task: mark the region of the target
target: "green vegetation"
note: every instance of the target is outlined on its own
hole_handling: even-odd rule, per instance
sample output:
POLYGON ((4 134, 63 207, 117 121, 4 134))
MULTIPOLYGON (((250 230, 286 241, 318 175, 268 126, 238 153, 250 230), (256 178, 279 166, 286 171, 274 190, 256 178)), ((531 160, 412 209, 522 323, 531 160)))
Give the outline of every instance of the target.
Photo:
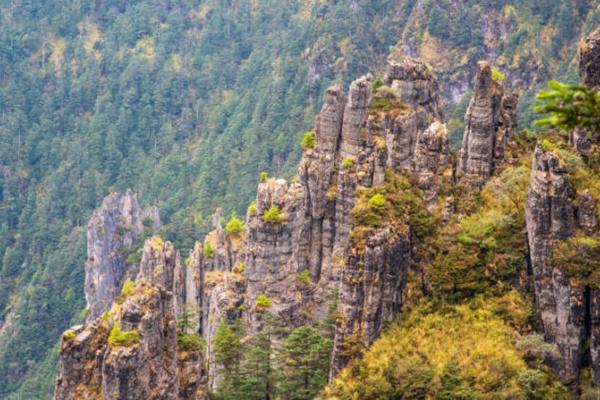
POLYGON ((570 277, 580 279, 587 284, 596 289, 600 289, 600 242, 597 238, 580 234, 558 243, 553 249, 551 261, 554 266, 565 268, 570 277))
POLYGON ((269 308, 272 304, 272 300, 268 298, 265 294, 261 294, 259 295, 258 295, 255 302, 258 309, 259 308, 264 309, 269 308))
POLYGON ((76 336, 74 332, 71 330, 67 330, 63 335, 64 340, 71 342, 75 340, 76 336))
POLYGON ((329 329, 323 331, 311 326, 298 327, 290 333, 283 329, 281 321, 272 314, 266 313, 263 318, 263 331, 250 337, 245 336, 245 330, 239 320, 230 326, 223 322, 219 325, 213 344, 217 363, 223 366, 217 373, 222 382, 217 392, 211 394, 218 399, 245 400, 250 399, 254 400, 284 398, 299 400, 312 400, 326 383, 332 345, 331 337, 334 332, 329 329), (271 339, 276 335, 283 338, 280 346, 274 346, 271 339))
POLYGON ((234 269, 235 274, 236 273, 243 274, 245 270, 246 267, 244 262, 240 262, 234 269))
POLYGON ((261 172, 259 178, 259 182, 263 183, 266 182, 269 177, 269 174, 266 172, 261 172))
POLYGON ((212 257, 214 253, 214 251, 210 242, 208 241, 206 241, 204 245, 204 256, 208 258, 212 257))
POLYGON ((139 342, 140 336, 136 330, 132 330, 127 332, 122 331, 120 324, 115 323, 111 329, 108 339, 108 344, 115 347, 130 347, 135 344, 139 342))
POLYGON ((381 87, 385 84, 380 76, 377 76, 374 80, 372 86, 374 92, 375 92, 381 87))
POLYGON ((273 204, 268 210, 264 212, 263 216, 263 220, 268 223, 272 223, 274 224, 283 222, 285 220, 285 216, 277 205, 273 204))
POLYGON ((359 360, 355 360, 338 377, 327 391, 325 398, 331 399, 358 398, 367 400, 399 398, 416 399, 490 399, 495 398, 568 399, 566 389, 552 381, 550 373, 533 359, 528 363, 513 341, 515 334, 513 326, 527 325, 525 310, 519 305, 527 303, 515 292, 511 292, 498 299, 478 297, 464 305, 441 307, 425 303, 391 326, 359 360), (531 392, 543 397, 530 397, 531 392))
POLYGON ((253 201, 249 204, 247 211, 247 214, 251 217, 255 215, 256 215, 257 209, 256 203, 257 202, 253 201))
POLYGON ((315 134, 316 133, 309 131, 305 133, 301 142, 301 146, 304 150, 313 149, 316 145, 316 141, 315 134))
POLYGON ((191 334, 187 333, 178 332, 177 339, 178 349, 185 351, 201 351, 204 347, 204 342, 202 338, 198 334, 194 333, 191 334))
POLYGON ((126 299, 134 294, 135 294, 136 289, 135 288, 135 284, 131 279, 127 279, 124 283, 120 294, 115 301, 118 304, 122 304, 126 299))
POLYGON ((355 163, 355 161, 353 158, 349 157, 342 160, 342 168, 345 169, 349 169, 353 167, 355 163))
POLYGON ((538 104, 535 108, 536 113, 546 114, 547 117, 537 120, 536 125, 542 127, 557 127, 566 131, 578 128, 588 129, 592 132, 596 133, 600 132, 600 93, 583 85, 573 85, 565 84, 555 81, 550 81, 548 85, 548 90, 540 91, 536 98, 538 104))
POLYGON ((243 233, 244 229, 244 223, 242 219, 238 218, 236 214, 233 214, 226 225, 226 231, 228 235, 239 235, 243 233))
POLYGON ((310 285, 312 282, 311 276, 309 270, 305 270, 298 274, 297 279, 302 283, 306 285, 310 285))
POLYGON ((495 67, 494 66, 491 70, 491 77, 494 82, 501 83, 505 81, 506 79, 506 77, 504 73, 499 69, 495 67))

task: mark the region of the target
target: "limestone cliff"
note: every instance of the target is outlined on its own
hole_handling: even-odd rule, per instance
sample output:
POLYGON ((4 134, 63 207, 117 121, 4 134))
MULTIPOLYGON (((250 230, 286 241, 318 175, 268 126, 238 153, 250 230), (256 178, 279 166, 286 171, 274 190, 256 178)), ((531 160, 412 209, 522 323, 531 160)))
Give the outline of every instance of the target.
POLYGON ((127 276, 135 276, 136 265, 129 265, 123 250, 133 245, 138 239, 145 228, 156 232, 160 226, 158 208, 152 207, 142 210, 138 203, 136 194, 129 190, 124 194, 114 193, 106 197, 101 205, 93 214, 88 224, 87 237, 87 251, 88 255, 85 265, 85 294, 91 320, 98 318, 102 313, 110 309, 114 300, 118 295, 127 276))

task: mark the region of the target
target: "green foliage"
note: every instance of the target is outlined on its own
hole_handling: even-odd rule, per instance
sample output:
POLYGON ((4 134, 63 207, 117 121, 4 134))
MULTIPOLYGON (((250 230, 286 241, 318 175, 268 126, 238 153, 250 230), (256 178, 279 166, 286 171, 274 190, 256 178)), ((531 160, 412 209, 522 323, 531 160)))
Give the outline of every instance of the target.
POLYGON ((279 389, 283 397, 295 400, 310 400, 327 384, 330 356, 333 345, 332 339, 323 338, 318 329, 308 326, 297 328, 283 341, 281 350, 278 355, 283 366, 282 377, 279 389))
POLYGON ((123 236, 127 231, 126 227, 121 225, 117 225, 116 229, 115 231, 118 235, 123 236))
POLYGON ((272 300, 268 298, 265 294, 262 294, 258 295, 255 302, 257 307, 262 309, 269 308, 272 304, 272 300))
POLYGON ((241 274, 243 274, 245 270, 246 267, 244 262, 241 262, 235 267, 234 272, 241 274))
POLYGON ((63 335, 64 340, 67 341, 71 342, 75 340, 76 336, 74 332, 71 330, 67 330, 63 335))
POLYGON ((237 217, 237 215, 233 214, 229 220, 225 228, 228 235, 240 235, 244 230, 244 224, 243 220, 237 217))
POLYGON ((256 215, 257 209, 256 202, 254 201, 250 203, 247 210, 247 214, 251 217, 255 215, 256 215))
POLYGON ((550 81, 548 85, 548 89, 539 92, 536 98, 538 104, 535 108, 536 113, 546 114, 547 117, 537 120, 536 125, 540 127, 557 127, 566 131, 578 128, 588 129, 595 133, 600 132, 600 93, 583 85, 573 85, 565 84, 555 81, 550 81))
POLYGON ((316 146, 316 142, 315 133, 311 131, 307 131, 304 135, 302 140, 301 143, 301 147, 305 150, 312 149, 316 146))
POLYGON ((126 332, 122 331, 120 324, 115 323, 111 329, 108 339, 108 345, 115 347, 130 347, 135 344, 139 342, 140 336, 137 330, 133 330, 126 332))
POLYGON ((204 245, 204 256, 208 258, 212 257, 214 253, 214 251, 210 242, 208 241, 206 241, 204 245))
POLYGON ((454 306, 424 303, 416 307, 389 327, 361 358, 353 361, 338 376, 331 386, 325 390, 324 399, 467 399, 530 398, 529 393, 545 393, 546 398, 564 398, 565 389, 552 381, 552 376, 542 370, 536 370, 536 380, 525 379, 531 368, 513 342, 516 333, 514 327, 522 324, 525 311, 520 305, 526 303, 517 292, 511 292, 504 297, 498 298, 477 297, 465 304, 454 306), (510 305, 510 312, 505 308, 510 305))
POLYGON ((176 321, 178 332, 183 333, 194 331, 198 329, 198 313, 197 306, 193 304, 185 303, 181 311, 180 315, 178 315, 176 321))
POLYGON ((448 39, 450 36, 450 30, 448 16, 448 12, 438 5, 439 4, 434 3, 432 8, 427 27, 427 30, 430 35, 442 39, 448 39))
POLYGON ((581 279, 596 289, 600 289, 600 242, 597 238, 581 234, 575 236, 559 242, 553 249, 550 261, 552 265, 563 268, 567 271, 570 277, 581 279))
POLYGON ((188 333, 178 332, 177 339, 178 349, 185 351, 201 351, 204 347, 204 342, 202 338, 198 334, 194 333, 188 333))
POLYGON ((263 183, 266 182, 269 177, 269 175, 268 173, 263 171, 262 173, 261 171, 259 178, 259 182, 263 183))
POLYGON ((506 80, 506 76, 505 75, 501 70, 495 67, 494 66, 491 70, 491 77, 494 82, 500 83, 505 81, 506 80))
POLYGON ((374 80, 372 86, 374 92, 375 92, 381 87, 385 84, 380 76, 377 76, 374 80))
POLYGON ((369 199, 368 204, 369 207, 378 210, 382 210, 385 206, 385 198, 382 194, 378 193, 376 193, 369 199))
POLYGON ((126 299, 134 294, 135 294, 136 289, 135 288, 135 284, 131 279, 127 279, 124 283, 120 294, 115 301, 118 304, 122 304, 126 299))
POLYGON ((353 167, 355 162, 355 161, 353 158, 349 157, 342 160, 342 168, 345 169, 349 169, 353 167))
POLYGON ((298 274, 297 279, 302 283, 306 285, 310 285, 312 282, 311 276, 309 270, 305 270, 298 274))
POLYGON ((272 223, 274 224, 283 222, 285 220, 285 216, 277 205, 273 204, 268 210, 264 212, 263 216, 263 220, 268 223, 272 223))

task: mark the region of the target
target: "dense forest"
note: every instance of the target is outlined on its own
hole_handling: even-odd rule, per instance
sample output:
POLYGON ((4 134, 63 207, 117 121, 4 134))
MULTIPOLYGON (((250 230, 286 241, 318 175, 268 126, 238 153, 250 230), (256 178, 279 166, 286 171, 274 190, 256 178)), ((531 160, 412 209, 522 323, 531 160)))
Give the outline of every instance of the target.
MULTIPOLYGON (((365 72, 380 73, 387 55, 402 51, 426 58, 440 74, 454 144, 460 143, 463 116, 470 96, 468 89, 477 59, 494 57, 508 80, 522 92, 521 116, 524 127, 533 119, 533 96, 548 79, 576 80, 574 60, 578 39, 600 21, 600 8, 592 1, 485 1, 348 0, 328 1, 269 0, 55 1, 0 0, 0 287, 0 398, 49 398, 54 383, 58 340, 63 329, 84 319, 83 286, 86 224, 91 213, 109 192, 134 188, 144 205, 157 205, 164 225, 161 234, 185 254, 210 229, 210 213, 219 206, 227 216, 235 212, 242 216, 255 193, 259 172, 267 171, 274 176, 289 176, 300 158, 302 134, 311 127, 326 87, 335 82, 345 85, 365 72), (490 31, 487 22, 502 20, 505 32, 490 31)), ((313 337, 308 327, 284 343, 281 353, 292 353, 298 341, 308 341, 317 348, 331 346, 313 337)), ((241 332, 220 332, 235 342, 241 332)), ((315 387, 327 378, 315 376, 315 387)))

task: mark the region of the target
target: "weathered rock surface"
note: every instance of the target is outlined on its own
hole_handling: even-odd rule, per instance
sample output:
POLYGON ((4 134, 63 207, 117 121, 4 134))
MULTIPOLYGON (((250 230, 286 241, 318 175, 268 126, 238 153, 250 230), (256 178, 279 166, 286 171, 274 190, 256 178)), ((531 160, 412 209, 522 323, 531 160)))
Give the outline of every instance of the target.
POLYGON ((133 292, 122 294, 109 313, 85 327, 77 327, 63 336, 59 366, 60 374, 56 384, 55 400, 84 399, 131 400, 142 399, 204 399, 206 395, 204 363, 201 351, 185 351, 178 348, 176 320, 175 276, 181 268, 178 254, 170 242, 163 243, 159 238, 155 237, 145 243, 140 269, 133 292), (118 325, 125 332, 137 332, 140 337, 130 345, 109 343, 109 331, 118 325))
POLYGON ((566 164, 554 153, 544 151, 539 145, 534 152, 530 187, 525 211, 531 263, 533 274, 537 311, 541 321, 547 341, 557 344, 561 355, 555 362, 560 375, 565 380, 575 377, 579 368, 583 354, 583 347, 585 336, 585 309, 584 288, 580 285, 571 285, 564 269, 551 265, 550 260, 553 246, 557 241, 569 238, 575 231, 575 211, 571 200, 573 190, 568 178, 566 164))
POLYGON ((580 59, 579 70, 582 81, 585 85, 596 88, 600 86, 600 28, 598 28, 588 36, 581 46, 580 49, 580 59))
POLYGON ((516 129, 516 108, 518 100, 516 94, 506 94, 503 87, 492 79, 492 69, 488 62, 480 61, 477 65, 477 70, 473 87, 473 95, 465 116, 465 131, 460 153, 459 168, 462 178, 477 186, 482 186, 489 178, 496 164, 503 159, 505 146, 512 136, 516 129))
POLYGON ((114 300, 118 295, 127 276, 135 277, 135 265, 127 265, 123 250, 136 242, 145 228, 144 223, 149 230, 157 231, 161 226, 157 207, 152 207, 142 210, 139 206, 136 194, 129 190, 124 195, 113 193, 105 198, 100 208, 95 211, 88 224, 87 237, 87 248, 88 256, 85 266, 85 294, 91 320, 98 318, 102 313, 110 309, 114 300))

